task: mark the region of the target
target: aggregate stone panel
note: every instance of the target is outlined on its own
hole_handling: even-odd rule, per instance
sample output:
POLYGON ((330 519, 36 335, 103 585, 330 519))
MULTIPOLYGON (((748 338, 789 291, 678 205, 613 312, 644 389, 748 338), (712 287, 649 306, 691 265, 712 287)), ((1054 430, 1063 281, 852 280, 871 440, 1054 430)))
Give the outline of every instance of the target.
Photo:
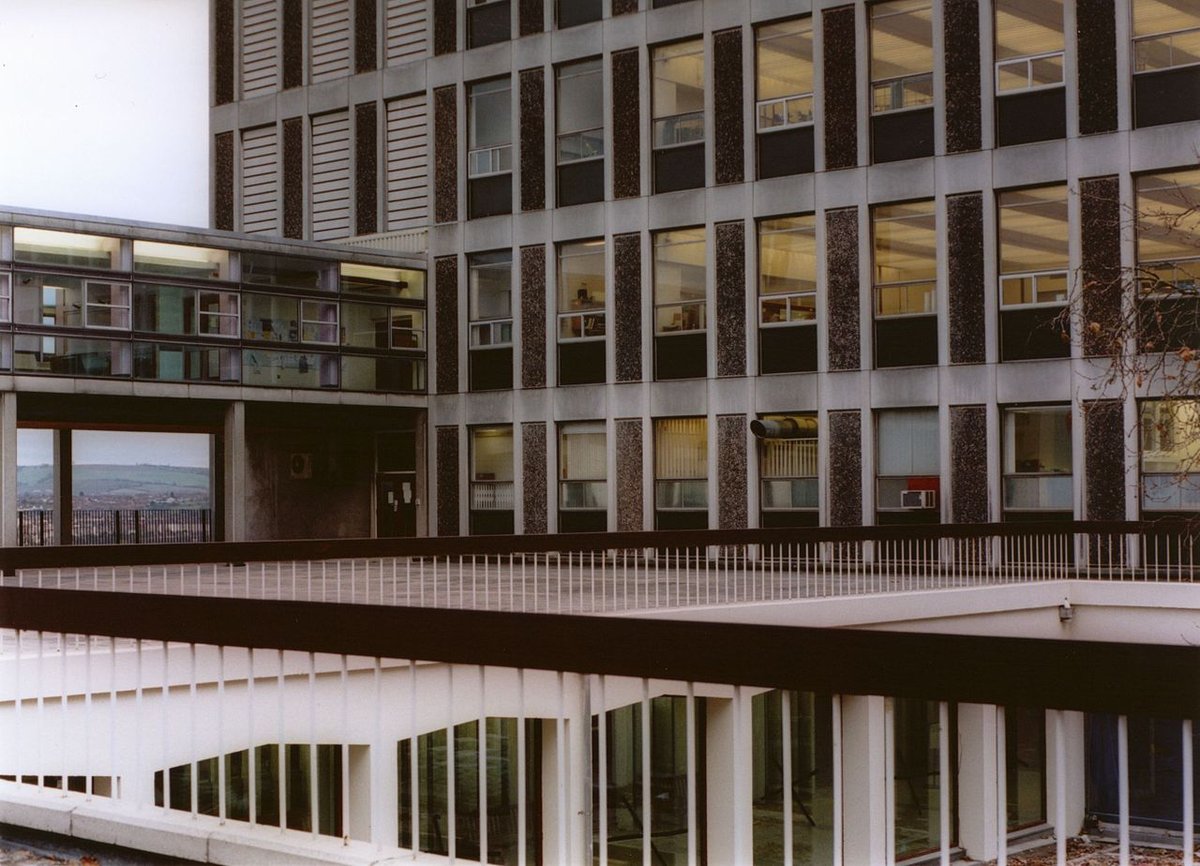
POLYGON ((282 0, 282 19, 283 89, 289 89, 302 86, 304 81, 304 3, 299 0, 282 0))
POLYGON ((743 92, 742 32, 740 27, 713 33, 714 72, 714 107, 715 179, 717 184, 738 183, 743 182, 745 167, 743 92))
POLYGON ((1124 339, 1120 326, 1123 285, 1120 254, 1122 212, 1118 177, 1112 176, 1082 180, 1080 184, 1081 226, 1082 303, 1085 326, 1082 333, 1084 353, 1089 356, 1113 354, 1114 338, 1124 339), (1099 326, 1098 332, 1091 327, 1093 323, 1099 326))
POLYGON ((981 192, 947 197, 948 293, 950 353, 951 363, 984 363, 986 359, 986 347, 983 214, 983 202, 981 192))
POLYGON ((228 104, 234 100, 234 78, 235 62, 234 35, 234 0, 214 0, 213 69, 214 78, 213 83, 214 101, 216 105, 228 104))
POLYGON ((459 388, 458 337, 458 260, 455 255, 436 258, 434 267, 436 318, 435 338, 436 366, 436 389, 438 393, 457 393, 459 388))
POLYGON ((304 182, 305 178, 304 159, 304 119, 300 117, 283 120, 283 237, 300 239, 304 237, 304 182))
POLYGON ((377 107, 374 102, 358 104, 355 109, 355 234, 371 234, 378 232, 378 165, 377 142, 377 107))
POLYGON ((523 388, 541 388, 546 386, 547 347, 546 342, 546 296, 547 250, 546 245, 534 245, 520 248, 521 307, 521 375, 523 388))
POLYGON ((436 222, 456 222, 458 215, 457 132, 457 90, 455 84, 434 89, 434 209, 436 222))
POLYGON ((945 67, 945 102, 946 150, 951 153, 978 150, 981 146, 981 113, 979 0, 945 0, 944 9, 945 67))
POLYGON ((950 406, 951 436, 951 520, 955 523, 981 523, 989 521, 989 497, 987 450, 987 417, 986 406, 950 406))
POLYGON ((636 382, 642 380, 642 333, 641 238, 639 232, 614 236, 614 264, 613 283, 614 305, 614 349, 615 377, 617 382, 636 382))
POLYGON ((543 0, 519 0, 519 36, 525 36, 543 32, 544 26, 543 0))
POLYGON ((717 224, 716 232, 717 370, 719 376, 742 376, 746 375, 745 250, 745 227, 742 221, 717 224))
POLYGON ((828 362, 830 370, 858 370, 861 364, 860 335, 859 217, 857 207, 826 212, 826 230, 828 334, 828 362))
POLYGON ((433 19, 433 55, 441 55, 455 52, 457 47, 457 0, 434 0, 433 19))
POLYGON ((643 487, 644 482, 643 461, 643 423, 641 418, 616 419, 615 426, 617 531, 641 531, 644 526, 643 487))
POLYGON ((639 0, 612 0, 612 15, 615 16, 634 13, 638 12, 639 0))
POLYGON ((436 429, 437 536, 456 536, 460 534, 459 509, 459 439, 457 426, 441 426, 436 429))
POLYGON ((743 415, 718 416, 718 523, 720 529, 742 529, 747 527, 747 503, 748 499, 747 480, 748 465, 747 446, 747 418, 743 415))
POLYGON ((546 180, 545 175, 545 98, 544 70, 540 67, 521 71, 519 75, 520 123, 520 154, 521 176, 520 183, 521 207, 523 211, 539 210, 545 207, 546 180))
POLYGON ((1079 130, 1081 135, 1113 131, 1117 129, 1118 116, 1116 38, 1116 13, 1114 0, 1078 0, 1077 7, 1079 130))
POLYGON ((825 162, 828 171, 856 166, 858 158, 857 136, 857 50, 854 5, 823 10, 824 88, 824 120, 825 162))
POLYGON ((1084 431, 1086 498, 1086 518, 1090 520, 1125 520, 1125 453, 1126 445, 1123 406, 1118 400, 1084 401, 1084 431))
POLYGON ((833 411, 828 414, 829 440, 829 518, 831 526, 861 526, 863 518, 862 485, 862 438, 860 410, 833 411))
POLYGON ((617 95, 613 100, 612 116, 613 152, 612 165, 614 198, 636 197, 641 195, 640 172, 640 114, 641 102, 640 57, 638 48, 612 52, 611 61, 613 93, 617 95))
POLYGON ((523 466, 522 489, 524 515, 523 530, 525 534, 544 534, 548 531, 547 512, 547 428, 546 422, 526 422, 521 424, 522 430, 523 466))
POLYGON ((213 225, 217 230, 235 231, 234 218, 234 136, 233 132, 218 133, 214 138, 214 178, 213 225))
POLYGON ((378 64, 377 49, 377 0, 354 0, 354 66, 356 74, 375 70, 378 64))

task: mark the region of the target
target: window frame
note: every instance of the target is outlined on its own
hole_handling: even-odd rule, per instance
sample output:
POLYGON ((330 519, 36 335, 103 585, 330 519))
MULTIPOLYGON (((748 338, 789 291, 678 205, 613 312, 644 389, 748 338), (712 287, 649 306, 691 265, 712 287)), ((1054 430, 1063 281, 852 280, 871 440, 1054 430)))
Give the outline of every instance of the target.
POLYGON ((924 199, 908 202, 887 202, 874 205, 870 208, 871 238, 871 282, 873 319, 886 321, 907 318, 939 316, 938 299, 937 254, 936 246, 938 238, 937 211, 935 200, 924 199), (880 222, 895 222, 926 217, 935 222, 931 233, 934 246, 930 260, 934 269, 934 274, 927 278, 880 281, 877 274, 879 249, 877 228, 880 222), (887 313, 882 311, 882 298, 885 291, 900 290, 906 299, 911 287, 927 287, 922 296, 932 299, 928 309, 915 310, 906 309, 902 312, 887 313), (879 215, 890 208, 899 208, 914 205, 929 205, 929 214, 915 213, 889 217, 879 215))
MULTIPOLYGON (((466 144, 467 180, 473 180, 513 173, 513 117, 511 108, 512 90, 512 76, 498 76, 471 82, 466 85, 466 103, 467 123, 466 144), (471 142, 479 123, 475 118, 475 89, 499 83, 504 83, 509 102, 507 143, 471 148, 471 142), (476 154, 488 153, 489 168, 484 171, 476 170, 476 154)), ((486 94, 499 93, 499 89, 491 91, 482 91, 486 94)))
POLYGON ((706 226, 693 226, 656 231, 651 234, 651 255, 652 313, 654 320, 654 336, 659 337, 685 334, 706 333, 709 329, 707 304, 708 268, 708 234, 706 226), (659 300, 659 268, 658 250, 662 247, 674 246, 693 243, 703 243, 705 252, 703 297, 698 300, 674 300, 663 302, 659 300), (659 324, 659 312, 677 306, 680 310, 680 327, 673 330, 663 330, 659 324), (660 244, 659 238, 686 232, 700 232, 700 238, 660 244), (694 327, 684 327, 683 323, 688 320, 684 313, 688 307, 700 308, 698 314, 695 318, 700 324, 694 327))
MULTIPOLYGON (((1070 289, 1069 245, 1071 237, 1070 190, 1065 184, 1052 184, 995 191, 997 279, 997 297, 1000 310, 1045 309, 1061 308, 1069 305, 1070 289), (1062 189, 1062 205, 1067 208, 1067 218, 1064 223, 1064 236, 1062 240, 1062 268, 1021 269, 1009 272, 1004 270, 1005 231, 1003 218, 1006 211, 1013 213, 1028 205, 1003 204, 1005 195, 1062 189), (1034 279, 1034 300, 1030 302, 1011 303, 1005 302, 1004 289, 1005 283, 1017 279, 1034 279), (1039 278, 1059 278, 1064 278, 1066 296, 1063 300, 1038 301, 1036 283, 1039 278)), ((1049 203, 1047 199, 1037 204, 1049 203)))
POLYGON ((483 350, 499 348, 512 347, 513 343, 512 331, 514 319, 512 294, 513 258, 510 250, 495 250, 497 251, 475 253, 467 255, 468 287, 468 350, 483 350), (478 306, 475 294, 476 290, 472 276, 475 271, 490 268, 499 268, 504 265, 508 274, 507 304, 508 308, 507 315, 478 317, 475 312, 478 306), (507 254, 507 259, 479 263, 478 259, 507 254), (477 339, 477 334, 489 333, 488 343, 477 339))
MULTIPOLYGON (((868 40, 869 116, 874 117, 932 108, 935 104, 934 83, 934 71, 937 61, 934 51, 932 11, 934 4, 933 0, 923 0, 929 4, 930 16, 930 46, 931 60, 930 69, 926 72, 914 73, 877 79, 870 73, 874 62, 874 53, 877 40, 874 35, 874 23, 876 19, 876 11, 894 2, 904 2, 904 0, 880 0, 868 5, 868 40), (895 95, 898 85, 902 94, 905 90, 905 83, 928 82, 929 96, 927 100, 916 104, 895 106, 895 95), (893 93, 892 107, 876 110, 876 92, 884 86, 893 93)), ((912 9, 879 16, 880 18, 911 14, 912 9)))
POLYGON ((696 513, 709 511, 710 506, 708 488, 709 426, 706 415, 695 416, 675 416, 653 419, 653 447, 654 493, 653 504, 656 512, 696 513), (659 445, 660 423, 678 420, 703 421, 703 436, 701 440, 703 451, 701 458, 704 464, 702 474, 685 476, 677 475, 659 476, 659 464, 661 453, 659 445), (684 501, 697 491, 703 490, 704 505, 664 505, 662 501, 674 498, 662 496, 663 492, 673 487, 680 491, 679 501, 684 501))
POLYGON ((562 131, 560 122, 561 116, 559 101, 564 78, 574 78, 586 75, 595 75, 599 77, 601 91, 603 95, 603 57, 594 57, 575 60, 555 66, 555 166, 571 165, 588 162, 601 161, 606 157, 604 136, 605 132, 603 102, 600 107, 599 116, 600 126, 577 130, 562 131), (564 159, 562 155, 562 142, 564 138, 578 137, 582 143, 586 134, 598 131, 599 152, 577 157, 564 159), (567 76, 562 74, 571 68, 595 64, 594 71, 582 72, 567 76))
POLYGON ((609 503, 608 496, 608 457, 607 453, 608 439, 605 420, 595 421, 573 421, 560 423, 558 429, 558 507, 560 511, 577 512, 590 512, 607 511, 609 503), (602 436, 604 470, 597 476, 566 478, 566 468, 563 457, 568 450, 564 441, 567 437, 579 435, 597 435, 602 436), (567 485, 586 485, 592 492, 599 491, 602 502, 591 506, 567 505, 567 485))
POLYGON ((708 128, 706 107, 691 111, 660 115, 654 93, 656 53, 687 45, 696 45, 698 49, 671 55, 677 57, 699 55, 701 59, 701 80, 702 102, 707 102, 707 60, 703 36, 651 46, 650 51, 651 98, 650 127, 652 151, 663 151, 692 146, 706 144, 708 128), (697 117, 700 122, 698 135, 684 140, 676 140, 666 144, 660 143, 660 125, 670 121, 677 122, 682 119, 693 119, 697 117))
POLYGON ((608 293, 607 256, 607 245, 604 238, 586 240, 568 241, 557 245, 556 254, 557 277, 556 284, 557 306, 556 313, 556 335, 558 343, 575 343, 607 340, 607 297, 608 293), (583 247, 590 244, 598 244, 603 270, 602 272, 604 295, 599 304, 574 310, 563 311, 561 307, 564 299, 563 290, 565 282, 563 268, 563 259, 580 258, 587 256, 595 256, 597 252, 580 252, 570 253, 564 252, 571 247, 583 247), (579 325, 576 336, 565 336, 564 324, 573 319, 579 319, 579 325), (598 321, 599 331, 595 333, 595 326, 598 321))
POLYGON ((468 477, 469 495, 469 507, 471 511, 512 511, 515 507, 515 447, 513 425, 509 424, 469 426, 469 473, 468 477), (478 466, 479 451, 478 438, 483 435, 493 435, 502 436, 507 433, 509 448, 508 478, 481 478, 478 466), (478 485, 492 485, 492 490, 489 496, 476 496, 484 490, 478 485), (488 499, 492 500, 490 504, 478 504, 488 499))
MULTIPOLYGON (((811 127, 815 126, 815 90, 765 99, 759 97, 759 77, 760 49, 762 44, 771 40, 786 37, 790 33, 784 32, 768 37, 762 35, 765 30, 791 24, 799 25, 800 32, 806 32, 803 23, 807 21, 807 32, 812 40, 816 41, 812 15, 778 21, 763 23, 755 28, 755 133, 760 134, 768 134, 784 130, 811 127), (787 120, 787 106, 792 100, 809 100, 808 119, 794 122, 787 120), (778 103, 784 103, 784 123, 763 126, 762 108, 778 103)), ((808 62, 810 67, 809 76, 813 77, 815 64, 811 58, 808 62)))

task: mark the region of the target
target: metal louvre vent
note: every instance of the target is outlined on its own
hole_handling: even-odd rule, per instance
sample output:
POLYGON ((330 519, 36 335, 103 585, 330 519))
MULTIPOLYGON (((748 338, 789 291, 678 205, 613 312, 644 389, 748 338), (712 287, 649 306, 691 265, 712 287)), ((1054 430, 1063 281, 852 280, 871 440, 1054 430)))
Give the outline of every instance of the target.
POLYGON ((313 0, 311 14, 311 81, 315 83, 350 75, 350 5, 344 0, 313 0))
POLYGON ((277 5, 273 0, 243 0, 241 20, 241 96, 245 98, 277 91, 279 86, 279 37, 277 5))
POLYGON ((334 240, 348 237, 350 233, 350 124, 348 111, 340 111, 312 118, 311 162, 312 178, 311 195, 312 199, 312 236, 314 240, 334 240))
POLYGON ((242 230, 249 233, 279 234, 278 203, 280 197, 278 133, 275 125, 246 130, 242 134, 242 197, 241 216, 242 230))
POLYGON ((387 105, 387 129, 386 136, 387 158, 386 171, 387 231, 425 226, 429 217, 428 180, 429 158, 426 101, 424 94, 390 101, 387 105))
POLYGON ((391 66, 423 57, 427 54, 427 0, 388 0, 386 12, 386 65, 391 66))

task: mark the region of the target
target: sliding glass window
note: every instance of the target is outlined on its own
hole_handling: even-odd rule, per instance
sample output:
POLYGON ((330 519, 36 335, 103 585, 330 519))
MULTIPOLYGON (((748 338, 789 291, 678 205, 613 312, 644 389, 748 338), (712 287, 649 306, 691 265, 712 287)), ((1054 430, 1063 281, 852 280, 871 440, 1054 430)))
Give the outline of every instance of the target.
POLYGON ((509 214, 512 210, 512 115, 510 78, 504 77, 467 85, 468 187, 468 218, 478 218, 500 214, 509 214))
POLYGON ((653 280, 655 327, 655 379, 701 378, 707 375, 707 253, 705 228, 695 228, 660 232, 653 234, 653 280))
POLYGON ((1135 181, 1136 192, 1137 266, 1135 276, 1139 290, 1136 295, 1139 318, 1138 342, 1149 352, 1173 351, 1200 346, 1200 301, 1196 298, 1200 284, 1200 200, 1200 169, 1139 176, 1135 181))
POLYGON ((760 327, 759 340, 761 373, 817 371, 818 329, 816 315, 817 268, 816 261, 815 217, 810 215, 766 220, 758 222, 760 327))
POLYGON ((1000 258, 1001 360, 1007 361, 1036 358, 1070 357, 1070 345, 1067 319, 1064 314, 1069 292, 1067 187, 1057 186, 1002 192, 998 194, 999 254, 1000 258))
POLYGON ((703 187, 705 183, 705 68, 703 40, 694 40, 652 48, 651 56, 653 131, 653 183, 655 193, 703 187))
POLYGON ((600 58, 559 66, 556 70, 556 132, 557 196, 559 207, 604 200, 604 112, 602 66, 600 58))
POLYGON ((559 531, 564 532, 603 531, 607 528, 608 484, 605 423, 601 421, 564 422, 559 429, 559 531))
POLYGON ((936 221, 933 202, 916 202, 905 204, 880 206, 872 209, 873 247, 873 287, 875 303, 875 364, 876 368, 938 364, 939 359, 936 278, 936 221))
POLYGON ((1003 506, 1005 520, 1022 520, 1070 519, 1073 513, 1073 492, 1071 426, 1071 406, 1014 407, 1003 410, 1003 506))
POLYGON ((708 496, 707 423, 704 417, 661 418, 654 422, 655 438, 654 444, 656 528, 662 530, 708 528, 708 496))
POLYGON ((512 255, 509 250, 477 254, 468 257, 469 347, 469 386, 472 391, 484 390, 511 389, 513 382, 512 317, 512 255))
POLYGON ((814 171, 813 80, 813 29, 811 17, 794 20, 763 25, 756 29, 756 124, 759 179, 814 171))
POLYGON ((1200 5, 1176 0, 1133 0, 1134 110, 1136 126, 1141 127, 1200 119, 1200 5))
POLYGON ((933 155, 934 140, 933 79, 933 36, 931 0, 889 0, 870 5, 871 142, 873 162, 878 163, 933 155))
POLYGON ((606 311, 605 244, 603 240, 563 243, 558 248, 558 381, 560 385, 603 383, 606 377, 606 311))
POLYGON ((1064 36, 1063 0, 995 0, 995 80, 997 145, 1004 146, 1065 137, 1064 36))

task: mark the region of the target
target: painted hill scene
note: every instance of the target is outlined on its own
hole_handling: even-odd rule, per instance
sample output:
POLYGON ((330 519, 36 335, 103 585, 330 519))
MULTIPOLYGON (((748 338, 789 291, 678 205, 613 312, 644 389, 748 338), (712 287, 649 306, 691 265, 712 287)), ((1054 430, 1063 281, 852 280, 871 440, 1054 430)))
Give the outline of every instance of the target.
MULTIPOLYGON (((73 496, 75 509, 158 508, 210 508, 210 477, 208 468, 142 464, 133 465, 86 464, 73 467, 73 496)), ((49 464, 17 467, 18 508, 25 509, 51 508, 53 501, 53 467, 49 464)))

